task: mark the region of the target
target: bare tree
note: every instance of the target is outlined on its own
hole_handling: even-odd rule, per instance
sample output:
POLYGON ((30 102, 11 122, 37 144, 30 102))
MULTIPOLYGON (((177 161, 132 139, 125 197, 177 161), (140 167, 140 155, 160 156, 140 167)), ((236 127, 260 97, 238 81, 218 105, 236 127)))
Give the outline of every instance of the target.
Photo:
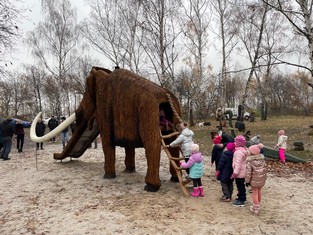
POLYGON ((178 49, 176 40, 181 32, 176 21, 175 20, 180 6, 178 1, 162 0, 148 0, 142 2, 143 8, 143 14, 144 20, 140 25, 142 31, 141 33, 139 42, 143 48, 148 58, 148 62, 146 66, 148 69, 152 69, 156 75, 158 83, 163 86, 170 82, 174 83, 174 67, 177 60, 179 47, 178 49))
POLYGON ((142 14, 142 6, 141 1, 133 0, 128 0, 125 5, 125 2, 119 2, 120 7, 121 17, 123 21, 123 26, 122 37, 123 41, 121 46, 123 47, 125 52, 123 55, 123 64, 131 69, 130 70, 140 74, 142 70, 144 70, 142 57, 144 56, 144 51, 139 42, 138 42, 141 38, 140 34, 139 36, 140 27, 143 21, 142 14))
POLYGON ((266 4, 282 14, 292 26, 294 30, 293 32, 297 35, 303 38, 307 41, 307 45, 308 45, 306 53, 308 57, 311 65, 307 67, 302 64, 296 64, 289 61, 285 61, 281 60, 281 62, 294 66, 300 67, 306 69, 311 72, 311 77, 313 77, 313 14, 312 10, 313 6, 313 0, 261 0, 266 4))
POLYGON ((43 0, 42 3, 44 17, 44 21, 39 23, 35 30, 29 33, 27 40, 29 46, 31 47, 33 54, 38 61, 43 64, 46 69, 52 74, 51 78, 57 86, 56 94, 54 95, 56 107, 55 112, 59 117, 62 113, 62 101, 67 102, 69 93, 66 80, 68 73, 72 67, 77 61, 77 52, 75 48, 78 44, 79 35, 76 24, 76 11, 72 8, 69 0, 43 0))
MULTIPOLYGON (((257 3, 251 3, 245 0, 238 0, 235 5, 237 14, 236 17, 236 22, 238 25, 238 33, 237 35, 243 46, 248 56, 249 61, 251 64, 251 68, 249 72, 246 84, 244 93, 241 104, 245 107, 250 84, 256 71, 259 60, 261 56, 261 47, 263 38, 264 30, 266 26, 266 22, 268 10, 268 5, 260 5, 257 3)), ((264 90, 260 90, 261 94, 264 90)))
POLYGON ((291 46, 292 42, 292 39, 288 33, 290 28, 288 24, 286 24, 284 18, 279 14, 275 11, 271 10, 267 13, 267 17, 264 29, 263 34, 260 53, 260 58, 257 63, 258 73, 256 69, 254 73, 258 83, 258 89, 260 97, 260 102, 261 120, 266 120, 268 113, 268 104, 270 96, 270 89, 268 79, 272 75, 273 71, 277 68, 277 64, 280 64, 279 59, 285 56, 294 52, 294 48, 291 46))
POLYGON ((131 0, 119 1, 89 0, 89 2, 91 9, 90 17, 84 20, 81 26, 81 31, 95 50, 104 55, 114 65, 118 65, 121 67, 127 67, 132 71, 140 73, 140 67, 143 50, 138 41, 138 28, 141 23, 142 13, 141 1, 131 0))
POLYGON ((17 44, 20 37, 19 25, 19 21, 22 17, 22 10, 19 6, 21 0, 2 0, 0 4, 0 63, 1 61, 0 68, 0 73, 3 73, 6 65, 6 67, 10 64, 13 62, 7 60, 7 55, 14 49, 17 44))
POLYGON ((221 42, 221 47, 219 48, 215 46, 222 56, 221 74, 219 84, 219 95, 221 98, 219 101, 220 104, 227 104, 229 107, 235 104, 233 99, 232 105, 227 103, 230 101, 227 98, 227 91, 229 90, 226 85, 230 82, 226 81, 228 80, 232 81, 227 72, 230 64, 230 59, 231 55, 235 48, 237 44, 237 40, 235 36, 237 33, 237 25, 234 24, 234 16, 237 15, 232 13, 233 9, 231 5, 228 0, 219 0, 211 2, 214 10, 213 12, 215 16, 216 14, 216 19, 218 27, 218 32, 213 27, 212 30, 216 35, 221 42))
POLYGON ((69 88, 71 98, 69 104, 70 102, 70 113, 68 114, 72 113, 72 111, 76 110, 84 94, 86 87, 86 79, 89 75, 90 71, 93 66, 101 66, 101 64, 98 59, 93 59, 90 55, 86 55, 80 58, 79 57, 78 63, 73 68, 68 80, 70 89, 69 88))
POLYGON ((208 74, 210 74, 211 66, 205 63, 205 59, 207 58, 208 44, 208 30, 211 19, 210 20, 209 2, 207 1, 190 0, 183 6, 184 10, 184 14, 182 18, 184 27, 183 28, 185 42, 188 52, 184 59, 191 72, 190 81, 190 89, 195 92, 188 92, 189 96, 188 98, 190 109, 190 114, 189 121, 192 126, 193 124, 193 109, 195 108, 195 104, 201 104, 196 101, 201 99, 201 95, 204 91, 204 87, 205 85, 204 80, 209 77, 208 74))
POLYGON ((13 95, 12 94, 13 86, 11 82, 5 81, 0 81, 0 90, 1 96, 0 103, 1 113, 3 116, 7 116, 11 115, 11 104, 13 95))
POLYGON ((41 68, 37 65, 38 66, 32 65, 25 65, 25 68, 26 72, 25 76, 27 80, 27 85, 28 85, 30 89, 30 93, 33 95, 34 99, 34 107, 35 109, 33 114, 40 112, 38 111, 43 111, 43 107, 44 87, 45 81, 47 76, 47 72, 42 68, 41 68))
POLYGON ((112 64, 118 65, 122 60, 124 52, 122 46, 123 42, 122 39, 122 35, 123 25, 122 25, 119 7, 117 1, 93 0, 89 0, 90 8, 91 8, 90 17, 84 20, 81 26, 81 31, 91 44, 95 50, 104 55, 110 61, 114 63, 112 64))

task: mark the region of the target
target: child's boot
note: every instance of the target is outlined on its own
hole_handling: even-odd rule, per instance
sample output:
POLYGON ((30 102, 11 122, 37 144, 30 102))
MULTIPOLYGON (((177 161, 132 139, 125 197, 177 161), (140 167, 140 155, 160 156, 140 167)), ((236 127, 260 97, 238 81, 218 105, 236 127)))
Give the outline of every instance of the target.
POLYGON ((199 194, 201 197, 205 197, 204 196, 203 186, 200 186, 199 189, 199 194))
POLYGON ((191 196, 196 197, 200 196, 199 195, 199 188, 198 187, 194 187, 194 190, 192 194, 191 195, 191 196))
POLYGON ((260 210, 260 205, 258 204, 254 204, 250 206, 250 210, 253 214, 258 215, 260 210))

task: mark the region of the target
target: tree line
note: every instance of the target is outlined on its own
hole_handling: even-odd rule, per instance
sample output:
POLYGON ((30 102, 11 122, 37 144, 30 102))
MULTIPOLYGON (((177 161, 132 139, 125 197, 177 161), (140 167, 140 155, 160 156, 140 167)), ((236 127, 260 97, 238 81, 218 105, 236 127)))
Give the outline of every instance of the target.
POLYGON ((25 17, 28 11, 17 6, 20 1, 5 0, 0 5, 0 116, 24 116, 31 120, 37 112, 43 111, 45 115, 67 116, 77 108, 85 90, 85 80, 92 66, 99 66, 112 69, 117 65, 137 73, 174 92, 179 99, 185 120, 189 119, 192 125, 195 120, 205 120, 211 117, 218 107, 234 107, 240 104, 247 110, 259 113, 262 119, 266 120, 269 114, 290 114, 309 115, 313 112, 311 88, 306 84, 312 80, 313 58, 312 1, 280 0, 148 0, 143 1, 133 0, 118 1, 114 0, 88 0, 89 16, 77 22, 77 10, 69 0, 42 0, 41 5, 43 17, 33 30, 23 36, 19 30, 19 24, 25 17), (18 41, 31 51, 35 63, 21 65, 18 71, 10 71, 7 66, 14 62, 6 59, 6 55, 17 49, 18 41), (95 52, 101 56, 95 56, 95 52))

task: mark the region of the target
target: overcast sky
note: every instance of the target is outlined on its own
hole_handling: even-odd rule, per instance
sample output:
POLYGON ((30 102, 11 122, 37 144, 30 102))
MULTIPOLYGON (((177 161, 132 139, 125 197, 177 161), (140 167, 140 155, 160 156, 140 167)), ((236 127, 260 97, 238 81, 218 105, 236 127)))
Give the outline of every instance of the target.
MULTIPOLYGON (((41 0, 24 0, 23 8, 27 9, 31 9, 31 11, 27 11, 25 19, 21 22, 20 28, 23 33, 23 37, 24 39, 27 32, 33 30, 37 26, 38 22, 43 20, 43 17, 41 13, 41 0)), ((33 57, 31 56, 28 48, 21 42, 18 47, 16 51, 12 56, 8 56, 8 60, 12 62, 13 66, 8 63, 9 66, 8 69, 13 70, 17 70, 22 63, 30 64, 34 63, 33 57)), ((73 7, 76 7, 77 13, 77 22, 79 22, 83 19, 89 15, 89 6, 86 2, 86 0, 70 0, 73 7)), ((211 57, 209 63, 213 66, 215 71, 219 70, 220 61, 216 58, 220 58, 220 55, 217 56, 217 53, 212 46, 209 49, 208 53, 211 57)), ((102 54, 101 56, 98 52, 94 51, 93 55, 97 58, 99 58, 102 60, 106 60, 102 54)), ((245 59, 240 57, 235 59, 242 65, 245 59)), ((290 66, 285 68, 285 72, 294 70, 296 68, 290 66)), ((108 68, 112 65, 114 67, 110 62, 108 68)))
MULTIPOLYGON (((25 39, 27 32, 33 30, 37 26, 38 22, 42 21, 43 17, 41 13, 41 0, 25 0, 22 7, 26 9, 32 10, 25 13, 26 18, 21 20, 21 24, 19 27, 23 34, 25 39)), ((24 63, 29 64, 34 62, 32 57, 26 46, 21 42, 17 48, 16 52, 9 57, 9 61, 11 61, 14 65, 9 65, 11 70, 17 69, 20 65, 24 63)), ((88 16, 89 10, 89 6, 85 2, 85 0, 71 0, 71 5, 77 8, 77 20, 78 22, 84 18, 88 16)))

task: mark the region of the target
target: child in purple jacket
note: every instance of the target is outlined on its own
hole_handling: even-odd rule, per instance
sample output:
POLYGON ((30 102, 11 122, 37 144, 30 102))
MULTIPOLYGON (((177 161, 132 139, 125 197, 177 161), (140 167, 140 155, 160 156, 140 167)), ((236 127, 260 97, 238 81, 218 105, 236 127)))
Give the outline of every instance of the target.
POLYGON ((194 190, 191 196, 196 197, 200 196, 204 197, 203 187, 202 185, 201 178, 203 175, 203 165, 204 167, 203 158, 201 153, 199 150, 199 145, 193 143, 192 148, 192 153, 190 157, 189 158, 188 162, 180 162, 181 167, 185 169, 189 169, 189 176, 192 180, 193 182, 194 190))

